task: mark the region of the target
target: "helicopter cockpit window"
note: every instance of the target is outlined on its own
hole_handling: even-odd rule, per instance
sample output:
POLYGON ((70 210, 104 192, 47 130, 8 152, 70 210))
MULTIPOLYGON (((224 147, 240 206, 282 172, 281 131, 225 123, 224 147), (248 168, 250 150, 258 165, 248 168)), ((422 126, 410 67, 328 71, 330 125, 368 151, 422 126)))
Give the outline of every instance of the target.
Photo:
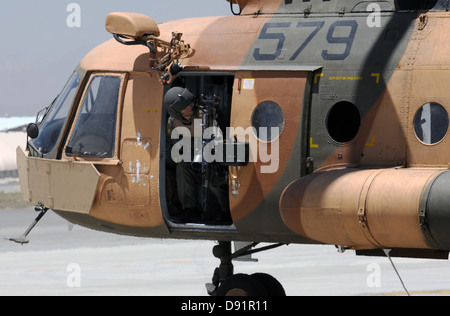
POLYGON ((66 154, 78 157, 107 158, 112 158, 115 153, 116 123, 117 117, 117 111, 122 78, 117 76, 107 76, 99 75, 93 77, 90 82, 89 86, 85 93, 83 101, 76 120, 76 124, 66 150, 66 154))
POLYGON ((43 154, 48 154, 53 150, 59 139, 68 115, 80 84, 81 79, 79 74, 76 71, 72 76, 59 96, 55 100, 48 110, 44 115, 39 127, 39 136, 33 140, 33 145, 43 154))
POLYGON ((423 143, 428 144, 435 144, 442 140, 447 133, 449 126, 449 117, 447 112, 443 106, 437 103, 427 103, 420 108, 416 114, 414 120, 414 126, 416 135, 423 143))

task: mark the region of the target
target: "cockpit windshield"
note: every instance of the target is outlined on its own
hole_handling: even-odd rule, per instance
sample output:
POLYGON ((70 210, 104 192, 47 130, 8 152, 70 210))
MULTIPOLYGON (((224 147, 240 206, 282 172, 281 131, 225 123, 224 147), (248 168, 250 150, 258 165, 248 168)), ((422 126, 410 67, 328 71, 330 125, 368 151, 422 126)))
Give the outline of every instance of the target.
POLYGON ((76 120, 74 129, 66 149, 66 154, 71 154, 77 157, 98 158, 112 158, 115 153, 115 139, 116 131, 117 113, 122 77, 114 75, 93 75, 89 83, 76 120))
POLYGON ((76 71, 72 76, 61 93, 54 102, 39 124, 39 136, 32 142, 35 148, 43 155, 50 153, 54 148, 60 138, 62 132, 75 97, 81 80, 80 76, 76 71))

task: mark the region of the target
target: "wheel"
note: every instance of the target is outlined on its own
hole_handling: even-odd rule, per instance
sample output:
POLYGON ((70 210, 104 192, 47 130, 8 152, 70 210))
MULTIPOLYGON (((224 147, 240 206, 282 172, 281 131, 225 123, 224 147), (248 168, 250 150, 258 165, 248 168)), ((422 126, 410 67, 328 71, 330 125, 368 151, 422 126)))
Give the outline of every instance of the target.
POLYGON ((237 274, 232 276, 231 276, 221 283, 216 293, 216 296, 268 296, 266 289, 262 282, 256 277, 251 276, 246 274, 237 274))
POLYGON ((285 290, 284 289, 280 282, 272 276, 268 274, 262 273, 256 273, 251 276, 257 279, 262 283, 266 290, 269 296, 286 296, 285 290))

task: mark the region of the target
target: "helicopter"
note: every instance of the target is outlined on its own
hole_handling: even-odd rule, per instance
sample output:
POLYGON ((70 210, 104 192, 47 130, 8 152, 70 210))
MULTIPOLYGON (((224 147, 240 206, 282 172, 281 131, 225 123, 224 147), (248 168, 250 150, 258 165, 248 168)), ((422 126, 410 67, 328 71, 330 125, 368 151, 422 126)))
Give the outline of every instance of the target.
POLYGON ((39 216, 22 236, 10 240, 28 244, 27 235, 49 209, 72 223, 104 232, 150 238, 195 239, 217 241, 212 253, 220 262, 207 289, 209 295, 285 295, 282 285, 268 274, 235 274, 232 261, 241 257, 289 244, 335 245, 339 251, 354 250, 357 255, 447 259, 450 248, 449 149, 449 123, 450 35, 443 31, 450 26, 449 0, 418 1, 394 0, 372 1, 350 0, 228 0, 233 16, 192 18, 157 24, 151 17, 137 13, 113 12, 106 17, 106 29, 114 37, 94 49, 79 63, 63 90, 51 105, 38 114, 36 121, 28 126, 27 147, 17 149, 17 162, 23 199, 35 203, 39 216), (193 103, 200 114, 192 136, 183 128, 176 135, 169 133, 170 106, 166 105, 166 97, 174 89, 183 89, 174 96, 193 103), (180 158, 198 172, 196 191, 201 216, 183 215, 176 170, 180 163, 180 158), (232 242, 241 244, 233 250, 232 242))

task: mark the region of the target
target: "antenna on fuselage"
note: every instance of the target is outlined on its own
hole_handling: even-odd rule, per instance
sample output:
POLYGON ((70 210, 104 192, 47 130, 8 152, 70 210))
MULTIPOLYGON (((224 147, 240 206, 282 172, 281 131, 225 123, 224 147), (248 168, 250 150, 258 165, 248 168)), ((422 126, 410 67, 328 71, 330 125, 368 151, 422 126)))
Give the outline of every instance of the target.
POLYGON ((407 289, 397 269, 396 268, 394 263, 390 255, 390 253, 392 249, 383 249, 384 252, 390 261, 402 285, 408 296, 410 296, 410 294, 407 289))

